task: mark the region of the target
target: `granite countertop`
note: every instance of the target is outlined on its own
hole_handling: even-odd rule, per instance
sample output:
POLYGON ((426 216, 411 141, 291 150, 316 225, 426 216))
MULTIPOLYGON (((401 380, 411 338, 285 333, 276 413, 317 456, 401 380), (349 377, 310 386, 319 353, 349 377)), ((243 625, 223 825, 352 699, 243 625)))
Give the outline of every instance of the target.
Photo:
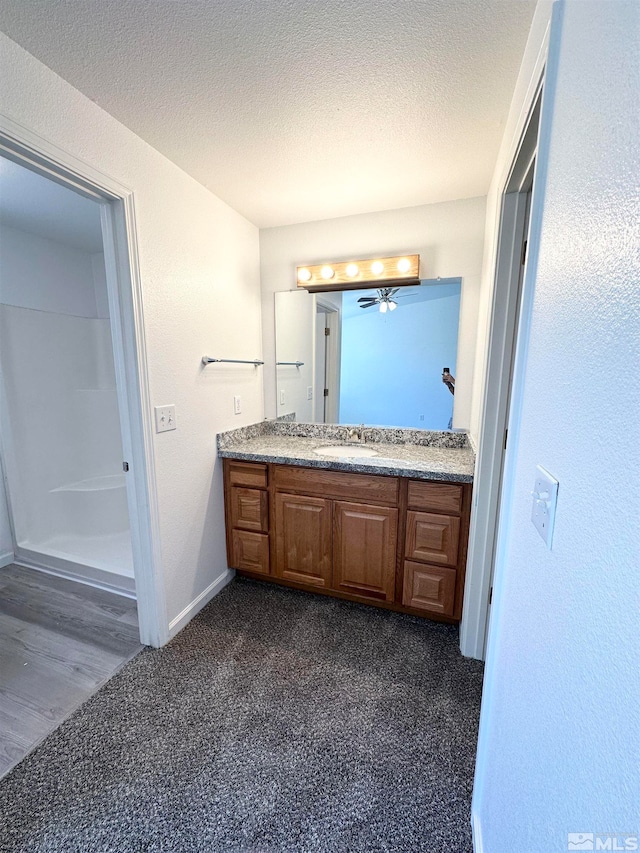
POLYGON ((266 462, 371 474, 380 474, 430 480, 472 482, 475 460, 465 434, 439 433, 391 429, 367 428, 365 444, 344 441, 344 428, 298 424, 286 427, 270 421, 258 425, 218 435, 218 456, 246 461, 266 462), (314 451, 322 446, 344 445, 344 456, 337 457, 318 454, 314 451), (348 456, 352 446, 371 448, 377 452, 377 456, 362 458, 348 456), (407 439, 413 438, 423 443, 410 443, 407 439))

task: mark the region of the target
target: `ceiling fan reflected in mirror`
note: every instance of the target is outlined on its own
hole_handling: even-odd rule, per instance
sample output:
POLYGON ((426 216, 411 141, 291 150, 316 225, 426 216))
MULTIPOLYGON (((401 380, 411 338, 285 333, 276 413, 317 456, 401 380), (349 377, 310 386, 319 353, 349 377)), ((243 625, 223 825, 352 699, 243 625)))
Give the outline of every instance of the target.
POLYGON ((398 304, 397 299, 402 298, 396 296, 400 288, 381 288, 377 290, 377 295, 358 298, 359 307, 365 309, 378 305, 380 313, 384 313, 395 310, 398 304))

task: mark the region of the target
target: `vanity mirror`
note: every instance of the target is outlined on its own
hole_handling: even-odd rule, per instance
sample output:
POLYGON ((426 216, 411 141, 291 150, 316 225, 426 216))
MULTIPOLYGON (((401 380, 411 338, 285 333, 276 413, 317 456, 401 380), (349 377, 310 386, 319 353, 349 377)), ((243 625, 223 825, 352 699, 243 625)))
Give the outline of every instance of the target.
POLYGON ((328 423, 363 423, 374 426, 389 426, 436 430, 450 430, 453 411, 461 289, 461 278, 421 280, 420 285, 311 293, 304 290, 277 292, 275 298, 277 417, 292 416, 299 422, 328 423), (450 373, 442 381, 445 368, 450 373))

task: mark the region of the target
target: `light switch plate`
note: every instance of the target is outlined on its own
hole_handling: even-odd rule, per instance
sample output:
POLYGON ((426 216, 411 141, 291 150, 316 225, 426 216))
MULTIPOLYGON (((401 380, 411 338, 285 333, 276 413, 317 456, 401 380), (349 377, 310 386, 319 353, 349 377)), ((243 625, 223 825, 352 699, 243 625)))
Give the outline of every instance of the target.
POLYGON ((308 386, 307 389, 307 400, 312 400, 313 398, 313 388, 312 386, 308 386))
POLYGON ((157 433, 168 431, 176 429, 176 420, 175 405, 168 405, 164 406, 158 406, 154 407, 155 415, 155 424, 157 433))
POLYGON ((241 400, 240 396, 234 396, 234 414, 240 414, 241 412, 241 400))
POLYGON ((285 405, 285 392, 286 391, 282 390, 280 392, 280 405, 285 405))
POLYGON ((531 520, 548 548, 551 549, 559 483, 551 474, 538 464, 536 468, 536 477, 534 489, 532 493, 532 507, 531 520))

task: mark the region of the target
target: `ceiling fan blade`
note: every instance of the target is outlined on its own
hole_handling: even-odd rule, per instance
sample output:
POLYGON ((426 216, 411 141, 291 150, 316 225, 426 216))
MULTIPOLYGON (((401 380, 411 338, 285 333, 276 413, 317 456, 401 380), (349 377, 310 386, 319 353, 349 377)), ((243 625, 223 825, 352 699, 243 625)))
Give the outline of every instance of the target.
POLYGON ((378 301, 378 297, 362 297, 357 300, 359 302, 374 302, 378 301))
POLYGON ((363 304, 359 305, 360 308, 365 309, 370 308, 377 304, 376 302, 370 302, 372 303, 363 304))

